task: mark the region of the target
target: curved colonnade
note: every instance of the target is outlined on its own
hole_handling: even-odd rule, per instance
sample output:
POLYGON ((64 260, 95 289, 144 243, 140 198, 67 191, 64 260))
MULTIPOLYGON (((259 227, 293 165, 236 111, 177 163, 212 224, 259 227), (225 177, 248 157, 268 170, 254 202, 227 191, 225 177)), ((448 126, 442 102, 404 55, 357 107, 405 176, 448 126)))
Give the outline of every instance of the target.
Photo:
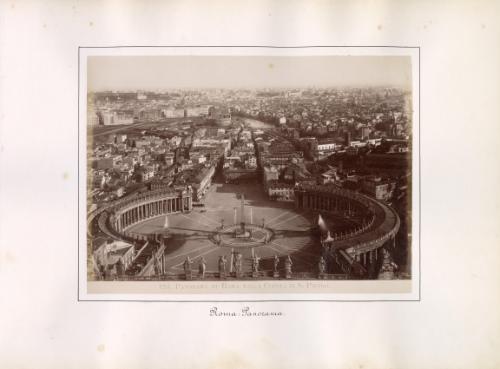
POLYGON ((357 262, 366 267, 380 257, 379 252, 380 248, 387 245, 393 247, 395 246, 394 240, 400 226, 400 219, 396 212, 389 206, 372 198, 354 191, 344 189, 334 186, 310 186, 300 186, 295 189, 295 204, 297 208, 329 213, 361 213, 365 215, 362 224, 345 233, 335 235, 329 239, 324 240, 329 249, 333 251, 339 251, 344 257, 349 258, 350 263, 357 262))
POLYGON ((138 223, 158 216, 175 213, 184 212, 188 212, 192 210, 192 192, 187 189, 181 190, 162 189, 147 192, 131 198, 126 198, 114 204, 111 214, 109 218, 109 223, 116 232, 135 239, 134 235, 127 231, 129 228, 138 223))
POLYGON ((126 240, 146 240, 148 236, 135 233, 129 231, 130 227, 145 220, 163 215, 184 212, 188 212, 192 210, 192 191, 189 189, 176 190, 172 189, 163 189, 159 190, 155 190, 129 196, 114 202, 105 208, 101 208, 93 214, 93 218, 98 218, 99 229, 109 236, 126 240))

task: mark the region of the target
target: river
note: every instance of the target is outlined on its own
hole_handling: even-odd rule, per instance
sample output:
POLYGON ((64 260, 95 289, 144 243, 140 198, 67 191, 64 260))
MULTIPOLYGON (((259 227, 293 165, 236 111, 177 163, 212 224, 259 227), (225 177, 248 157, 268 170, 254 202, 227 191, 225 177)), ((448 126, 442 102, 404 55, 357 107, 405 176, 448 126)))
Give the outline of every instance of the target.
POLYGON ((247 127, 254 129, 272 129, 276 128, 274 125, 257 120, 251 118, 239 117, 237 118, 242 121, 247 127))

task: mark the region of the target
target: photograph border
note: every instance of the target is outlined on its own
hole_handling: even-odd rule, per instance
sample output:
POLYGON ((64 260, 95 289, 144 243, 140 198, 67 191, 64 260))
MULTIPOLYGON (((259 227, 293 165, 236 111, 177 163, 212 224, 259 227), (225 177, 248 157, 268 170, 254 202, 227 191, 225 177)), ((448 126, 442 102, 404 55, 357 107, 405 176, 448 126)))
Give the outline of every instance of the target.
MULTIPOLYGON (((78 116, 77 123, 77 160, 78 170, 77 177, 78 181, 77 192, 78 211, 77 222, 77 302, 84 302, 171 302, 208 302, 212 303, 235 302, 239 303, 248 302, 421 302, 421 291, 422 269, 421 238, 422 233, 421 224, 421 203, 422 199, 421 178, 421 97, 421 46, 363 45, 324 45, 290 46, 248 45, 157 45, 153 46, 143 45, 134 46, 128 45, 116 45, 114 46, 78 46, 78 72, 77 111, 78 116), (282 49, 290 49, 347 48, 369 48, 410 49, 417 50, 418 68, 418 78, 411 77, 418 82, 418 161, 418 220, 418 245, 414 248, 418 249, 418 273, 416 298, 412 297, 405 299, 376 298, 372 299, 316 298, 308 299, 306 293, 294 293, 305 297, 298 299, 286 299, 282 298, 270 299, 225 299, 221 293, 221 299, 188 299, 194 294, 186 294, 186 299, 168 298, 169 293, 162 293, 156 294, 162 299, 115 298, 83 298, 80 286, 80 253, 81 249, 80 238, 80 203, 81 199, 80 194, 80 137, 80 118, 81 108, 80 103, 82 82, 80 77, 81 69, 81 49, 125 49, 128 48, 143 49, 168 48, 185 49, 202 48, 206 49, 239 48, 282 49)), ((239 297, 244 294, 236 293, 239 297)), ((261 293, 262 296, 269 293, 261 293)), ((323 292, 322 296, 328 294, 323 292)), ((412 86, 412 93, 415 87, 412 86)), ((412 167, 412 172, 416 171, 412 167)), ((411 241, 414 242, 414 236, 411 241)))

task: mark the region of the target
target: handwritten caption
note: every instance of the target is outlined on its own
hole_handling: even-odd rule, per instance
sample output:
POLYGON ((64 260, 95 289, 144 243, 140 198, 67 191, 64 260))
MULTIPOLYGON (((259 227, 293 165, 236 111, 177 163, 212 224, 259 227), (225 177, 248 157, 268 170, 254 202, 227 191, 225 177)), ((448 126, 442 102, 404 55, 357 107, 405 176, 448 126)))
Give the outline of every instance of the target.
POLYGON ((252 310, 250 307, 246 306, 238 310, 223 310, 218 307, 214 306, 209 309, 209 316, 212 317, 259 317, 284 316, 283 312, 279 311, 262 311, 252 310))

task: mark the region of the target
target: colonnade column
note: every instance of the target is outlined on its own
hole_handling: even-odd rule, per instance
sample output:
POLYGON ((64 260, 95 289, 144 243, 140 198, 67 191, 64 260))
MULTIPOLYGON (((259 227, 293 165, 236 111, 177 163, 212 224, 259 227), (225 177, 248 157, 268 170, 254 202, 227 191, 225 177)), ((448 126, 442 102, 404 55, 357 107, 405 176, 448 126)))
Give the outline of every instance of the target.
POLYGON ((188 211, 192 209, 192 198, 188 196, 180 196, 178 197, 162 199, 139 205, 131 209, 126 210, 120 213, 112 223, 117 231, 121 232, 126 228, 134 224, 152 217, 180 211, 183 212, 186 210, 188 211))

